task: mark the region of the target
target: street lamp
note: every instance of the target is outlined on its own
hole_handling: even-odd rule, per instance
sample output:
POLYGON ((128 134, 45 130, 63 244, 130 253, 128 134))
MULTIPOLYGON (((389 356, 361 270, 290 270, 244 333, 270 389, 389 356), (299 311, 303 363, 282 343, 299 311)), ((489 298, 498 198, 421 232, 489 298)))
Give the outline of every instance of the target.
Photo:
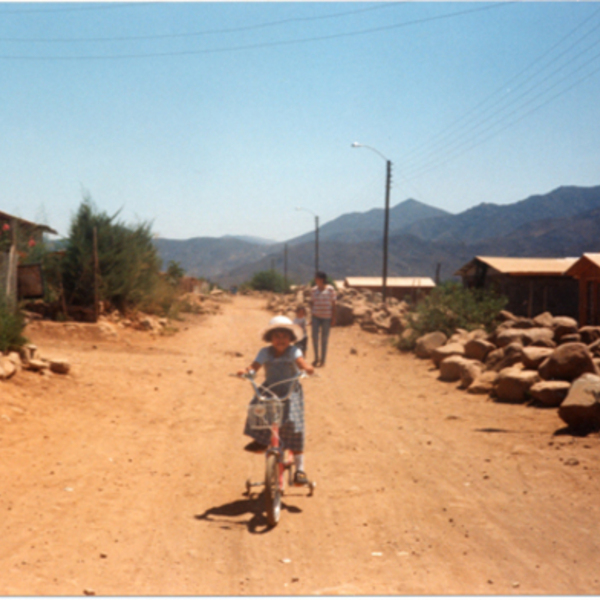
POLYGON ((319 269, 319 217, 312 211, 308 209, 300 207, 296 207, 296 211, 304 211, 309 213, 313 215, 315 219, 315 276, 319 269))
POLYGON ((356 142, 353 142, 350 147, 357 148, 366 148, 374 152, 383 158, 386 162, 386 180, 385 199, 383 249, 383 263, 382 286, 382 294, 383 302, 385 305, 387 294, 387 274, 388 252, 389 217, 389 204, 391 177, 391 169, 392 165, 391 161, 384 156, 380 151, 373 147, 356 142))

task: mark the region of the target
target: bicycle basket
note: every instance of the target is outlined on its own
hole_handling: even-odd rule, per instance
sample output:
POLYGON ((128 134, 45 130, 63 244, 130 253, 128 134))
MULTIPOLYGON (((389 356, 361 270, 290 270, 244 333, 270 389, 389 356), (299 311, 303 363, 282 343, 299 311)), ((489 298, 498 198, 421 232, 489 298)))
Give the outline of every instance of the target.
POLYGON ((269 429, 274 425, 281 425, 283 414, 283 405, 282 401, 269 399, 251 403, 248 407, 248 424, 251 429, 269 429))

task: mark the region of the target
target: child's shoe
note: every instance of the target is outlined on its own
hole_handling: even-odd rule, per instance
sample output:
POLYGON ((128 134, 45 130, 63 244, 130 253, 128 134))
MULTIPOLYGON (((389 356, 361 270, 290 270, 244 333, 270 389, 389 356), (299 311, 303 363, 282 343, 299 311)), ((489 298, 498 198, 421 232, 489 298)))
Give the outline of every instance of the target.
POLYGON ((294 485, 297 486, 304 486, 309 484, 309 481, 304 471, 299 471, 299 470, 295 472, 294 479, 294 485))
POLYGON ((264 452, 267 450, 268 446, 265 445, 258 442, 258 441, 254 440, 246 445, 243 449, 249 452, 264 452))

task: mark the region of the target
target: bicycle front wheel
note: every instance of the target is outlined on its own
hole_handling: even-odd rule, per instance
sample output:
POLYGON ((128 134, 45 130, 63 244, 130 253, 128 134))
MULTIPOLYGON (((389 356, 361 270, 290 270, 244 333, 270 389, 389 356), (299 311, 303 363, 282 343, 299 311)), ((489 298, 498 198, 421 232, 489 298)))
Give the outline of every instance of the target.
POLYGON ((266 510, 268 525, 275 526, 279 521, 281 509, 281 490, 279 484, 279 470, 278 457, 273 454, 269 454, 266 459, 265 488, 266 510))

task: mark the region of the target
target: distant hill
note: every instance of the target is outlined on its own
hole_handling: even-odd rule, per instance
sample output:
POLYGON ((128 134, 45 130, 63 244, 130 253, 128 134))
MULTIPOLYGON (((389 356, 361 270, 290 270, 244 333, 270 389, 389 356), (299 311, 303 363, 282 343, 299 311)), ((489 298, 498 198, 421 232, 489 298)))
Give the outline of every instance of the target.
POLYGON ((274 240, 271 240, 253 236, 242 236, 226 235, 219 239, 235 239, 247 242, 252 244, 263 245, 273 245, 278 243, 274 240))
POLYGON ((204 277, 211 279, 223 274, 240 265, 257 260, 266 255, 271 251, 270 247, 262 243, 253 243, 241 240, 235 237, 216 238, 206 237, 199 237, 186 240, 176 240, 159 238, 153 241, 163 262, 164 269, 170 260, 177 261, 185 271, 187 275, 193 276, 204 277))
MULTIPOLYGON (((358 212, 348 213, 324 224, 319 227, 319 241, 327 241, 342 240, 346 242, 357 242, 381 237, 384 223, 384 208, 376 208, 365 212, 358 212)), ((398 231, 423 220, 437 217, 452 216, 448 212, 428 205, 412 199, 408 199, 389 209, 389 228, 390 232, 398 231)), ((304 243, 314 239, 314 231, 287 241, 290 246, 304 243)))
POLYGON ((472 243, 486 239, 505 236, 528 223, 550 218, 564 218, 587 212, 600 207, 600 186, 587 188, 570 186, 571 187, 561 187, 545 195, 535 195, 513 204, 501 205, 483 203, 456 215, 447 215, 418 221, 404 228, 402 232, 427 240, 472 243))
MULTIPOLYGON (((584 252, 600 251, 600 186, 587 188, 570 186, 559 188, 545 195, 536 195, 510 205, 481 204, 456 216, 410 199, 390 209, 390 231, 388 265, 388 276, 435 276, 437 264, 441 265, 441 280, 451 278, 456 270, 476 255, 517 256, 579 256, 584 252)), ((248 242, 235 237, 220 238, 196 238, 184 241, 155 240, 163 261, 178 260, 188 274, 206 276, 224 285, 239 284, 250 279, 255 272, 274 267, 283 273, 283 243, 268 245, 248 242)), ((350 275, 381 275, 382 265, 383 209, 375 209, 362 213, 348 213, 320 227, 320 267, 334 278, 343 278, 350 275)), ((288 241, 288 273, 290 280, 298 282, 308 281, 314 274, 314 231, 288 241)))

